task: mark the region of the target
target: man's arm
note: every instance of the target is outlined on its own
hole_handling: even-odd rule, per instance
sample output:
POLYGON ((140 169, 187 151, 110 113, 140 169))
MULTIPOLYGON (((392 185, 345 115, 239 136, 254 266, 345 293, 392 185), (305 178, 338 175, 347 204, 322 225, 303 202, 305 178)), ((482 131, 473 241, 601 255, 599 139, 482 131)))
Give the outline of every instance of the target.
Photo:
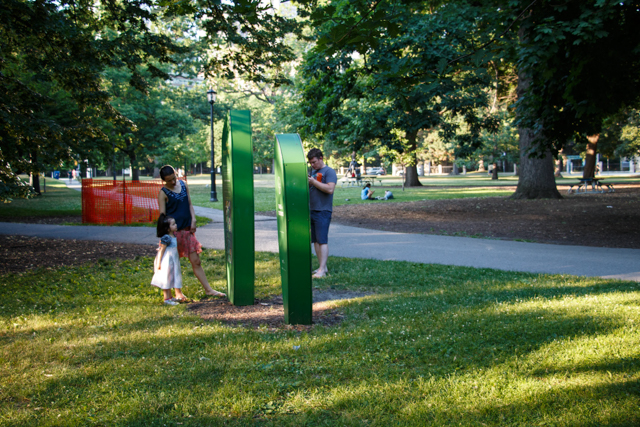
POLYGON ((333 194, 336 184, 337 183, 333 182, 323 183, 318 181, 312 177, 309 177, 309 183, 310 185, 315 187, 319 190, 325 193, 329 194, 333 194))

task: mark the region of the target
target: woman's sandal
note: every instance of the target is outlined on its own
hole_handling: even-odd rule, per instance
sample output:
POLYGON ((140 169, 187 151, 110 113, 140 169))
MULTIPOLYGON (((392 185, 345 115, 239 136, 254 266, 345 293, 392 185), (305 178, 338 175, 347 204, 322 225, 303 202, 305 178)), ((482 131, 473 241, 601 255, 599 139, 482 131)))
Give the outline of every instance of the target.
POLYGON ((181 304, 186 303, 188 303, 193 302, 186 297, 183 297, 181 298, 173 298, 173 300, 181 304))

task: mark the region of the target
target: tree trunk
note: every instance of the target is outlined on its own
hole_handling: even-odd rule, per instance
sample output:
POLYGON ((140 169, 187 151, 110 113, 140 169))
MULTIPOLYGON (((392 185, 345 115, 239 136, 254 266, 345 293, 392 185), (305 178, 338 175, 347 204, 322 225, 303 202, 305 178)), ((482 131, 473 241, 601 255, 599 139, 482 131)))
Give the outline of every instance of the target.
POLYGON ((79 164, 80 168, 80 175, 79 173, 80 180, 81 180, 87 176, 86 174, 87 170, 87 163, 83 161, 82 160, 79 164))
POLYGON ((494 180, 498 180, 498 172, 497 163, 494 162, 493 164, 492 175, 491 179, 494 180))
POLYGON ((535 134, 528 129, 519 129, 520 153, 519 178, 516 192, 510 197, 514 199, 537 199, 541 198, 558 199, 563 198, 558 191, 555 182, 553 157, 548 150, 542 158, 533 158, 529 157, 529 153, 532 143, 535 138, 535 134))
POLYGON ((595 178, 596 162, 597 145, 599 138, 600 134, 596 134, 587 137, 588 141, 587 148, 586 152, 585 165, 583 172, 583 178, 595 178))
POLYGON ((557 160, 556 163, 556 170, 554 176, 555 177, 562 177, 562 170, 564 166, 563 159, 563 157, 559 155, 557 160))
POLYGON ((459 176, 459 170, 457 165, 454 160, 451 175, 457 176, 458 174, 459 176))
MULTIPOLYGON (((34 190, 37 194, 41 194, 40 186, 39 173, 40 172, 30 172, 29 180, 29 184, 34 190)), ((37 154, 35 151, 31 153, 31 161, 32 165, 38 164, 37 163, 37 154)))
POLYGON ((404 186, 411 187, 422 186, 419 180, 417 172, 417 131, 410 134, 406 134, 409 141, 410 153, 412 160, 411 164, 406 166, 405 169, 404 186))
MULTIPOLYGON (((554 176, 554 168, 553 157, 548 149, 541 157, 529 157, 530 152, 533 147, 533 143, 537 136, 532 130, 524 128, 518 128, 520 153, 519 172, 518 185, 516 191, 511 197, 513 199, 538 199, 542 198, 557 199, 561 199, 562 197, 557 189, 554 176)), ((522 69, 518 69, 518 79, 517 94, 519 99, 525 96, 527 90, 531 82, 531 78, 522 69)), ((519 39, 523 44, 526 40, 526 36, 522 28, 519 33, 519 39)))
POLYGON ((136 165, 136 156, 135 151, 132 150, 128 152, 129 160, 130 160, 131 176, 131 180, 139 180, 139 169, 136 165))
POLYGON ((31 173, 30 176, 30 186, 32 186, 34 190, 37 194, 41 194, 40 183, 39 177, 39 173, 31 173))

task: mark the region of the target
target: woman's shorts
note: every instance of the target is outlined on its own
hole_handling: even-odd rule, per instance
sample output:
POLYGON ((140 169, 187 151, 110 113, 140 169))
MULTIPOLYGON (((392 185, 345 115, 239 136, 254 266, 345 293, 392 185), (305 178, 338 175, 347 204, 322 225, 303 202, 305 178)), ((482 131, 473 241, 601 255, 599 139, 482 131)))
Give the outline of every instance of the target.
POLYGON ((332 212, 330 211, 317 211, 313 210, 310 212, 311 232, 311 239, 312 243, 324 244, 328 244, 328 233, 331 220, 332 212))
POLYGON ((196 252, 197 253, 202 253, 202 246, 196 238, 194 233, 187 229, 188 230, 184 230, 178 231, 174 233, 176 237, 178 249, 179 257, 189 257, 190 253, 196 252))

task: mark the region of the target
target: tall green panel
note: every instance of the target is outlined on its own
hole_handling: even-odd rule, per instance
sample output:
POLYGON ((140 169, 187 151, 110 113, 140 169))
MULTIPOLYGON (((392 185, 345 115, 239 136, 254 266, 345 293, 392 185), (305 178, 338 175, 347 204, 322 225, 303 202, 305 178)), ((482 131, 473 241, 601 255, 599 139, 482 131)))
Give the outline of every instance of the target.
POLYGON ((222 142, 222 166, 225 246, 228 296, 233 305, 254 305, 255 250, 254 223, 253 156, 251 133, 251 120, 249 111, 230 111, 225 120, 222 142))
POLYGON ((309 197, 307 164, 300 137, 296 134, 281 134, 276 136, 275 162, 276 200, 279 248, 285 321, 288 324, 312 324, 311 239, 310 234, 309 197))

